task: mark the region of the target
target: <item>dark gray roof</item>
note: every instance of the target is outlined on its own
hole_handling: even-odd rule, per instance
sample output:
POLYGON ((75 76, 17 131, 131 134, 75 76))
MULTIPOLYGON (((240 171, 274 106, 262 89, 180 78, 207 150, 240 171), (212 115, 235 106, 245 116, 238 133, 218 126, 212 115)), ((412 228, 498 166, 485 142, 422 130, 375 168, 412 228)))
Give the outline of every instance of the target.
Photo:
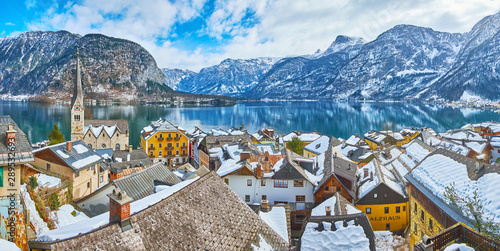
POLYGON ((114 156, 113 155, 113 149, 111 148, 107 148, 105 149, 94 149, 95 152, 101 156, 102 156, 106 154, 110 157, 114 156))
POLYGON ((37 241, 29 241, 30 247, 44 247, 54 250, 206 250, 252 250, 252 246, 262 247, 258 242, 265 241, 274 250, 289 250, 289 244, 275 232, 232 191, 214 172, 210 172, 157 203, 130 216, 131 229, 124 232, 118 223, 110 224, 85 234, 79 234, 72 238, 60 241, 43 242, 37 241))
POLYGON ((283 163, 277 172, 275 172, 271 179, 290 180, 307 180, 309 183, 314 184, 312 181, 310 181, 307 175, 304 171, 304 169, 297 164, 292 158, 292 154, 290 150, 287 149, 286 152, 287 152, 287 156, 286 157, 283 161, 283 163))
POLYGON ((154 193, 154 180, 158 180, 174 184, 181 182, 181 180, 166 167, 162 163, 158 163, 141 171, 112 181, 114 185, 127 193, 127 195, 135 200, 138 200, 154 193))
POLYGON ((319 183, 318 182, 318 187, 323 186, 333 175, 352 197, 355 198, 356 192, 356 188, 355 184, 356 180, 357 165, 353 162, 339 157, 334 156, 332 150, 333 146, 330 146, 328 150, 325 152, 324 169, 324 173, 323 177, 319 183), (352 181, 352 187, 349 187, 341 181, 338 177, 338 175, 348 180, 352 181))
POLYGON ((130 153, 130 160, 136 160, 149 159, 149 157, 144 150, 140 149, 135 149, 130 152, 128 151, 130 150, 117 150, 113 151, 113 158, 120 158, 124 161, 128 160, 127 159, 128 154, 130 153))
POLYGON ((120 172, 120 171, 125 169, 152 165, 153 163, 154 162, 149 159, 144 159, 140 160, 136 160, 117 162, 111 162, 109 165, 113 172, 120 172))
MULTIPOLYGON (((310 216, 304 221, 300 235, 301 239, 308 223, 318 223, 318 227, 322 222, 327 222, 333 224, 338 221, 344 221, 348 222, 354 220, 355 224, 359 224, 363 229, 366 236, 369 240, 370 246, 370 251, 376 251, 375 236, 372 227, 368 218, 365 213, 359 213, 357 214, 342 215, 328 216, 310 216)), ((325 229, 322 231, 335 231, 337 230, 325 229)), ((299 251, 301 244, 299 241, 299 251)))
POLYGON ((18 126, 12 119, 9 115, 5 116, 0 116, 0 165, 8 164, 8 153, 10 152, 7 147, 6 135, 6 131, 10 124, 16 132, 16 139, 15 162, 19 163, 20 162, 30 162, 34 161, 32 152, 32 148, 30 143, 26 135, 18 126))
POLYGON ((249 146, 251 142, 251 137, 247 134, 243 134, 241 135, 220 135, 216 136, 210 135, 205 137, 205 144, 208 149, 211 149, 215 147, 221 147, 226 144, 234 143, 240 141, 247 142, 249 146))
POLYGON ((104 160, 99 154, 98 154, 87 146, 82 140, 72 141, 72 150, 67 152, 66 147, 66 142, 54 145, 39 149, 34 152, 36 158, 40 155, 38 153, 43 151, 48 150, 52 151, 61 160, 74 170, 77 171, 91 166, 104 160), (80 145, 79 147, 87 151, 80 153, 74 147, 80 145))

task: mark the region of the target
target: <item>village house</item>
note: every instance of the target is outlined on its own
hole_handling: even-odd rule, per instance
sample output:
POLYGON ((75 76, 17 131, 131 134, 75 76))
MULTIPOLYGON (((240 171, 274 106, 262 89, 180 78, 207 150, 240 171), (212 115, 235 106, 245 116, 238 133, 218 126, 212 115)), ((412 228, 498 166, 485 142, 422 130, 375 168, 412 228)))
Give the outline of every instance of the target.
POLYGON ((71 180, 72 186, 72 194, 74 201, 90 194, 100 187, 105 186, 108 182, 108 174, 109 170, 105 170, 101 164, 103 158, 98 154, 92 150, 82 140, 77 140, 58 144, 39 149, 33 152, 35 159, 34 165, 48 173, 71 180))
POLYGON ((274 137, 274 129, 264 128, 257 131, 257 132, 251 135, 252 142, 254 145, 261 144, 271 144, 276 150, 277 148, 277 146, 276 141, 274 137))
POLYGON ((398 233, 402 233, 408 225, 409 219, 409 213, 408 196, 406 192, 403 179, 396 170, 392 167, 391 162, 398 161, 397 159, 402 153, 394 147, 390 151, 386 151, 376 154, 376 157, 369 163, 358 170, 359 177, 358 186, 358 196, 356 202, 356 207, 366 213, 374 230, 378 231, 382 230, 386 230, 398 233))
MULTIPOLYGON (((193 130, 186 133, 186 134, 189 138, 189 150, 190 154, 189 155, 190 159, 190 163, 196 168, 200 167, 200 158, 199 145, 203 138, 208 135, 208 134, 204 132, 199 128, 195 126, 193 130)), ((208 165, 206 166, 208 169, 208 165)), ((208 163, 208 159, 207 162, 208 163)))
POLYGON ((16 246, 25 250, 27 247, 27 235, 25 223, 24 208, 21 202, 20 190, 21 182, 21 166, 34 161, 31 146, 26 135, 9 116, 0 116, 0 239, 14 242, 16 246))
POLYGON ((149 126, 143 128, 141 132, 141 147, 149 156, 155 162, 163 162, 170 166, 187 163, 189 159, 188 155, 189 151, 188 146, 189 143, 188 138, 185 134, 186 131, 173 122, 165 120, 161 118, 159 120, 151 122, 149 126))
POLYGON ((361 161, 361 156, 365 155, 368 152, 369 148, 367 150, 367 145, 360 146, 352 145, 348 144, 347 141, 342 141, 340 144, 335 146, 336 150, 341 153, 345 156, 350 160, 357 164, 361 161))
POLYGON ((489 140, 491 137, 496 136, 500 136, 500 123, 491 121, 492 122, 489 122, 481 123, 480 128, 480 135, 489 140))
POLYGON ((393 138, 391 140, 391 137, 381 133, 373 130, 368 132, 364 135, 365 142, 367 143, 371 150, 375 150, 378 148, 382 148, 386 144, 391 144, 388 142, 393 142, 397 141, 393 138), (389 139, 385 139, 389 137, 389 139))
POLYGON ((299 131, 294 132, 290 132, 290 133, 282 137, 278 137, 279 142, 278 142, 281 146, 283 148, 288 148, 288 142, 292 141, 293 138, 296 137, 301 141, 303 142, 302 148, 303 147, 310 143, 311 143, 320 137, 321 137, 321 134, 315 131, 311 133, 307 133, 299 131))
POLYGON ((331 147, 325 152, 324 163, 324 170, 320 180, 314 192, 315 203, 319 204, 331 197, 338 192, 349 201, 355 201, 356 195, 357 165, 344 156, 334 151, 335 147, 331 147))
MULTIPOLYGON (((109 177, 110 181, 123 177, 142 170, 152 165, 153 163, 147 154, 143 150, 139 149, 132 149, 131 147, 127 150, 112 151, 109 159, 104 162, 109 170, 109 177)), ((99 153, 99 149, 95 151, 99 153)), ((108 157, 107 155, 104 157, 108 157)))
MULTIPOLYGON (((330 138, 327 136, 322 136, 320 137, 314 141, 308 144, 303 147, 303 156, 306 158, 312 158, 316 157, 325 152, 326 152, 330 145, 330 138)), ((337 140, 333 143, 337 144, 340 144, 340 141, 334 137, 331 137, 337 140)))
POLYGON ((105 186, 97 190, 93 193, 75 202, 81 209, 91 216, 95 216, 103 213, 109 211, 109 199, 106 194, 112 193, 113 189, 118 188, 127 193, 128 196, 135 200, 139 200, 150 195, 155 193, 155 186, 172 186, 182 181, 166 167, 161 163, 157 163, 149 167, 124 177, 112 180, 105 186))
POLYGON ((400 130, 400 134, 404 137, 403 145, 408 143, 419 136, 421 131, 422 130, 416 129, 412 127, 413 128, 404 128, 400 130))
POLYGON ((486 164, 445 149, 439 148, 430 154, 404 177, 409 181, 409 203, 411 207, 411 215, 410 219, 411 237, 410 243, 411 247, 425 236, 432 236, 460 222, 471 228, 475 228, 473 219, 466 216, 463 211, 456 206, 451 204, 445 196, 445 190, 453 185, 458 196, 462 198, 472 198, 474 190, 478 192, 479 199, 483 204, 484 212, 483 217, 493 217, 493 220, 498 222, 500 215, 500 201, 497 196, 500 183, 500 168, 486 164))
POLYGON ((200 162, 200 166, 204 166, 210 170, 217 170, 222 164, 220 160, 222 157, 223 152, 222 147, 227 144, 233 144, 233 143, 245 145, 246 146, 251 145, 251 137, 247 134, 243 134, 239 135, 208 135, 200 142, 199 146, 200 162))
POLYGON ((290 244, 259 218, 213 171, 202 177, 185 181, 169 187, 136 201, 129 197, 126 192, 116 189, 108 195, 110 203, 110 213, 105 213, 83 221, 43 233, 35 240, 28 243, 33 250, 122 250, 126 249, 141 250, 193 250, 202 249, 219 250, 224 249, 229 250, 261 248, 267 247, 273 250, 289 250, 290 244))

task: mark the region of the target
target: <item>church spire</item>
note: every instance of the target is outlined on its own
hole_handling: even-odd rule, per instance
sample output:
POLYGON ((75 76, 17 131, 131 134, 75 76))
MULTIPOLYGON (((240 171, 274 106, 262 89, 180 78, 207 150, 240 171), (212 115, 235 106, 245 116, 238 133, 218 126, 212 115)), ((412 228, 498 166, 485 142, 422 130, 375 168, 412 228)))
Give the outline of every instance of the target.
POLYGON ((72 101, 71 106, 73 107, 76 101, 77 99, 82 107, 83 107, 83 93, 82 88, 81 77, 80 60, 79 51, 77 48, 77 57, 76 72, 76 76, 74 86, 72 101))

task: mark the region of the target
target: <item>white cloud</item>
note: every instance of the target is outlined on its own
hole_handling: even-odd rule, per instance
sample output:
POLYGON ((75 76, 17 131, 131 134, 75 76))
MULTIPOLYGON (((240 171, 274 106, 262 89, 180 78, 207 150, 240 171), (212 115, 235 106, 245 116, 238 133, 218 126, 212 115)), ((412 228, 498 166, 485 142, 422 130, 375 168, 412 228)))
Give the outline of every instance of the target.
MULTIPOLYGON (((300 1, 278 0, 216 0, 214 12, 207 17, 205 27, 197 34, 208 35, 222 42, 216 53, 201 50, 203 45, 192 51, 183 50, 175 47, 167 38, 183 35, 173 33, 173 26, 178 22, 186 22, 202 15, 206 0, 179 1, 157 0, 127 0, 117 1, 85 0, 78 4, 66 5, 62 14, 55 14, 54 9, 48 10, 44 18, 30 24, 29 29, 63 29, 80 34, 97 33, 128 39, 137 42, 147 49, 155 58, 160 67, 199 69, 205 66, 216 64, 225 58, 251 58, 268 56, 279 57, 313 53, 318 49, 325 50, 338 35, 359 36, 371 41, 381 33, 398 24, 410 24, 432 28, 436 30, 452 32, 467 32, 480 19, 500 10, 496 1, 488 0, 469 1, 465 0, 432 0, 410 1, 390 0, 386 1, 356 0, 304 0, 300 1), (258 21, 255 25, 249 27, 241 22, 248 12, 254 13, 254 19, 258 21), (222 39, 228 35, 234 37, 229 42, 222 39), (166 41, 161 44, 155 43, 160 37, 166 41)), ((26 5, 34 3, 34 0, 27 0, 26 5)))
POLYGON ((15 26, 15 24, 10 22, 5 23, 6 26, 15 26))

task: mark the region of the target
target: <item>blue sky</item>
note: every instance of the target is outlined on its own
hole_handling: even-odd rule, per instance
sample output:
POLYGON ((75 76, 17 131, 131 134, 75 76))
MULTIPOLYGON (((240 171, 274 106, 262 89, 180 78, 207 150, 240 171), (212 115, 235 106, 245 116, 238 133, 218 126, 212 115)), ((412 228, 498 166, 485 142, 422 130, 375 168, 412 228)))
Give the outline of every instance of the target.
POLYGON ((369 41, 375 39, 377 35, 397 24, 409 24, 430 27, 436 30, 452 32, 467 32, 483 17, 496 13, 500 8, 497 0, 421 0, 417 1, 403 0, 189 0, 80 0, 72 1, 50 0, 0 0, 0 37, 18 35, 23 32, 33 30, 65 30, 82 35, 90 33, 101 33, 106 35, 128 39, 140 44, 148 50, 155 58, 159 67, 191 69, 197 71, 203 67, 216 64, 226 58, 282 57, 291 55, 312 54, 318 49, 325 50, 338 35, 344 35, 362 37, 369 41))

